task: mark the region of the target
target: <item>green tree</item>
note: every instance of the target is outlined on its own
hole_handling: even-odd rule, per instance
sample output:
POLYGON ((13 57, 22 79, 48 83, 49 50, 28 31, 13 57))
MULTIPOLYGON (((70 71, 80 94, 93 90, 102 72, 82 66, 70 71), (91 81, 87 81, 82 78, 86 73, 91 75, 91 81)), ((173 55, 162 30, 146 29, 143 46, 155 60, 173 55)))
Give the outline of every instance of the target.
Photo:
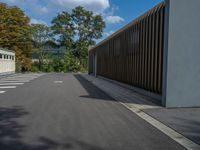
POLYGON ((58 40, 62 46, 66 46, 67 48, 71 48, 73 44, 73 38, 75 35, 75 29, 72 21, 71 16, 68 12, 63 12, 59 14, 58 15, 58 16, 53 19, 52 22, 53 25, 52 26, 53 33, 59 37, 59 40, 58 40))
POLYGON ((52 28, 54 31, 54 33, 60 36, 60 40, 61 44, 64 44, 67 48, 67 49, 71 50, 73 55, 80 61, 80 65, 83 67, 87 66, 86 62, 87 58, 87 51, 89 46, 95 44, 95 40, 98 39, 102 37, 103 29, 105 27, 105 23, 100 15, 96 15, 91 11, 85 10, 82 6, 81 8, 80 6, 73 9, 71 13, 65 12, 58 14, 58 16, 53 19, 52 24, 52 28))
POLYGON ((25 70, 29 70, 31 67, 31 48, 32 50, 31 35, 30 30, 29 19, 24 13, 24 12, 17 7, 16 6, 10 7, 3 3, 0 3, 0 47, 7 48, 16 52, 16 58, 17 64, 18 66, 22 66, 25 70))
POLYGON ((43 65, 46 58, 47 57, 44 51, 44 47, 48 46, 47 45, 46 43, 48 43, 53 40, 52 36, 52 32, 50 28, 47 26, 43 24, 32 24, 31 27, 32 38, 33 44, 33 54, 36 54, 38 56, 39 60, 39 70, 42 70, 43 65))

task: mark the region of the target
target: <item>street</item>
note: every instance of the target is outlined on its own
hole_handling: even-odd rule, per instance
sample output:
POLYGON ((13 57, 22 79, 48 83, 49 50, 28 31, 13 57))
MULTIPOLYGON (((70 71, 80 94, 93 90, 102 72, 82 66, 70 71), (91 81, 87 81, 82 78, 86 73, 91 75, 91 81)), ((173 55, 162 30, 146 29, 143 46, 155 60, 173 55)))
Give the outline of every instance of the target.
POLYGON ((70 150, 182 150, 184 148, 136 115, 85 79, 79 74, 51 73, 53 74, 30 74, 16 75, 9 77, 0 79, 0 150, 70 150))

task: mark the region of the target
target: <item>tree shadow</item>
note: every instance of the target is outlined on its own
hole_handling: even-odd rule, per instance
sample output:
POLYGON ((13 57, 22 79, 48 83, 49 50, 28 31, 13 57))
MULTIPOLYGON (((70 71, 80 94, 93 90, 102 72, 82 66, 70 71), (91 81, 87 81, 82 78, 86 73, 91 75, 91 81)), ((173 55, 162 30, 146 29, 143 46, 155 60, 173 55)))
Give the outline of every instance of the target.
POLYGON ((28 126, 20 124, 19 119, 24 117, 25 116, 29 115, 29 113, 23 109, 24 108, 17 106, 13 106, 15 107, 8 108, 4 107, 0 107, 0 150, 51 150, 66 150, 70 149, 79 150, 103 150, 103 149, 91 144, 81 140, 74 139, 69 137, 64 140, 67 142, 62 143, 59 141, 52 140, 53 137, 47 137, 43 136, 41 137, 37 137, 37 144, 29 144, 23 141, 22 138, 23 140, 22 132, 26 132, 25 131, 27 127, 28 126))
POLYGON ((23 109, 24 108, 17 106, 11 107, 13 108, 0 107, 0 150, 46 150, 50 148, 52 148, 56 146, 56 144, 49 140, 39 139, 41 143, 40 145, 35 146, 27 144, 20 139, 22 138, 21 134, 26 128, 26 126, 19 123, 18 119, 22 118, 24 116, 29 114, 28 112, 23 109))

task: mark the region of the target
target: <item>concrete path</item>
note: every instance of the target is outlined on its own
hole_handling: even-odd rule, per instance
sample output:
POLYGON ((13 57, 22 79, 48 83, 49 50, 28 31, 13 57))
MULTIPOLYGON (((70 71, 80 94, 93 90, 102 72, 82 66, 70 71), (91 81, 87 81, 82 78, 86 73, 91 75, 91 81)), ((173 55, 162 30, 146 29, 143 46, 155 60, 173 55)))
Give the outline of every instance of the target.
POLYGON ((0 150, 83 150, 180 150, 184 149, 183 147, 167 136, 142 119, 89 82, 80 75, 66 74, 47 74, 22 85, 14 89, 6 89, 6 93, 0 94, 0 150))
POLYGON ((188 138, 200 145, 200 108, 177 108, 171 109, 160 108, 156 109, 148 109, 142 110, 146 113, 150 115, 158 120, 162 122, 168 126, 174 129, 188 138))

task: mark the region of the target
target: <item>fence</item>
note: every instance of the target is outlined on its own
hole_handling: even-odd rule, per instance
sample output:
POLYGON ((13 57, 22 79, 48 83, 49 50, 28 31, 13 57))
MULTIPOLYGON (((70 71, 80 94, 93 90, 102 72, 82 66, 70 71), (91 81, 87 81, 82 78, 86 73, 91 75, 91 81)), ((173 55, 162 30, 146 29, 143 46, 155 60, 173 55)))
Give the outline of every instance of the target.
POLYGON ((158 5, 120 30, 107 39, 105 40, 89 51, 89 73, 94 73, 94 69, 96 65, 96 74, 102 76, 132 85, 135 87, 141 88, 158 94, 162 94, 162 78, 163 60, 163 56, 164 20, 165 6, 164 2, 158 5), (97 64, 94 64, 94 53, 97 57, 97 64))

